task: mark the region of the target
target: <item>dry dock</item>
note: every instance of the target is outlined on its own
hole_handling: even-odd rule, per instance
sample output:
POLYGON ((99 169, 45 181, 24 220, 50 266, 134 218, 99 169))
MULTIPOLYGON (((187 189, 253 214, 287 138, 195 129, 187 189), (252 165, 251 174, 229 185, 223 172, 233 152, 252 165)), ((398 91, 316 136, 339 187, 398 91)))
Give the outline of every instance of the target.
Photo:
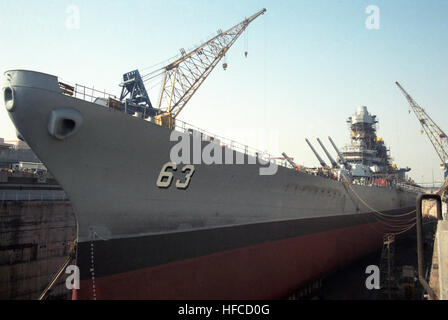
MULTIPOLYGON (((57 200, 35 201, 8 200, 0 202, 0 242, 0 299, 37 299, 66 259, 70 249, 70 245, 76 237, 76 221, 70 202, 57 200)), ((382 254, 380 250, 330 274, 297 293, 291 299, 347 300, 355 299, 370 300, 388 299, 384 290, 369 290, 365 288, 366 267, 370 265, 379 265, 382 254)), ((442 299, 446 299, 447 290, 446 275, 448 271, 447 261, 448 229, 446 221, 434 221, 435 207, 431 205, 424 209, 428 214, 424 221, 426 271, 430 285, 442 299)), ((417 276, 410 285, 403 277, 404 266, 411 267, 416 277, 417 263, 416 234, 414 229, 412 234, 404 239, 398 239, 395 244, 394 273, 397 281, 393 291, 393 299, 425 299, 424 288, 418 283, 417 276), (408 285, 414 288, 410 294, 405 293, 408 285)), ((65 287, 65 275, 63 275, 49 293, 47 299, 70 299, 70 293, 65 287)))
MULTIPOLYGON (((413 228, 407 237, 394 240, 391 260, 391 277, 392 281, 389 291, 385 282, 381 282, 381 287, 377 289, 368 289, 365 284, 367 276, 366 267, 376 265, 383 269, 381 262, 384 255, 384 250, 379 250, 370 254, 339 270, 335 270, 321 279, 311 284, 306 288, 295 293, 288 298, 292 300, 394 300, 423 300, 430 299, 425 289, 418 280, 418 269, 417 236, 416 228, 413 228)), ((422 210, 423 214, 422 224, 424 261, 423 266, 425 277, 434 289, 438 290, 439 284, 442 278, 439 274, 440 269, 448 271, 447 267, 438 266, 443 262, 437 256, 443 252, 447 252, 448 248, 443 249, 438 243, 439 234, 448 231, 440 225, 445 225, 446 221, 437 221, 436 202, 423 202, 422 210)), ((382 277, 388 272, 381 272, 382 277)), ((444 233, 445 238, 448 233, 444 233)))
MULTIPOLYGON (((0 202, 0 299, 37 299, 46 287, 56 271, 66 260, 71 244, 76 236, 76 222, 71 204, 67 201, 38 201, 6 200, 0 202)), ((65 286, 65 276, 61 278, 55 285, 48 298, 59 299, 67 299, 69 293, 65 286)))

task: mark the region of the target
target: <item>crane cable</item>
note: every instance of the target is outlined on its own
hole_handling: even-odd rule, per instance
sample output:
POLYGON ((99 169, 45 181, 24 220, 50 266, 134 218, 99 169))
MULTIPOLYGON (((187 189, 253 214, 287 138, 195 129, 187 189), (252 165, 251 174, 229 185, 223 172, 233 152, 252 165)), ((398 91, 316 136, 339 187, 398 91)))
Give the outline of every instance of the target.
POLYGON ((142 78, 141 76, 143 82, 146 82, 158 77, 165 73, 165 68, 161 68, 156 70, 155 70, 152 72, 142 76, 142 78), (155 73, 157 73, 156 75, 152 75, 155 73))
POLYGON ((248 39, 249 37, 248 32, 248 28, 246 28, 245 31, 245 40, 244 38, 245 42, 244 40, 245 44, 245 50, 244 54, 247 59, 248 53, 248 43, 249 39, 248 39))
MULTIPOLYGON (((149 67, 147 67, 140 69, 141 71, 146 70, 152 69, 160 65, 164 64, 165 66, 160 69, 165 69, 167 64, 170 62, 177 60, 180 56, 180 54, 176 54, 176 55, 172 57, 155 64, 149 67)), ((151 71, 150 73, 152 73, 151 71)))

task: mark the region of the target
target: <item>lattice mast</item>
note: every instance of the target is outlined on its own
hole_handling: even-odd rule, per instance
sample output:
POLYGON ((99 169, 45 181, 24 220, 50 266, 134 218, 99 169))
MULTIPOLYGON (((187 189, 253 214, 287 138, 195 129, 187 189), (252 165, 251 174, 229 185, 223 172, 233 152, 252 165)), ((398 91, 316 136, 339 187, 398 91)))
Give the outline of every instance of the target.
POLYGON ((423 108, 418 105, 413 99, 403 88, 396 80, 396 84, 408 101, 412 109, 417 117, 435 149, 438 155, 441 160, 441 167, 444 171, 445 178, 447 177, 448 171, 448 142, 446 134, 442 130, 430 117, 423 108))

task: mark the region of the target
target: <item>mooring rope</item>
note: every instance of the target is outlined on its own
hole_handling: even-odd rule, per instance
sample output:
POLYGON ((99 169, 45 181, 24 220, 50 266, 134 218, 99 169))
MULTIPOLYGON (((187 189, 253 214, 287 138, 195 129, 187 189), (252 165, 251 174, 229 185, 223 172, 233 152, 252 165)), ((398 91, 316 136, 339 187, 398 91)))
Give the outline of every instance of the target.
POLYGON ((391 232, 379 231, 372 226, 375 231, 381 234, 392 233, 396 235, 406 232, 413 228, 417 223, 413 222, 417 217, 413 217, 403 221, 391 220, 394 219, 401 218, 407 216, 416 212, 416 210, 411 211, 403 214, 393 215, 385 213, 375 209, 371 206, 363 199, 359 195, 356 191, 352 188, 351 183, 343 174, 342 176, 344 180, 342 181, 356 197, 360 202, 370 210, 371 210, 377 222, 392 229, 400 228, 399 230, 395 230, 391 232), (382 220, 386 218, 386 221, 382 220))
POLYGON ((349 180, 343 175, 342 176, 345 180, 346 184, 356 197, 368 208, 374 212, 380 215, 388 218, 397 218, 409 215, 416 212, 416 210, 415 209, 409 212, 403 214, 395 215, 388 214, 381 212, 377 210, 371 206, 359 196, 357 192, 353 189, 349 180))

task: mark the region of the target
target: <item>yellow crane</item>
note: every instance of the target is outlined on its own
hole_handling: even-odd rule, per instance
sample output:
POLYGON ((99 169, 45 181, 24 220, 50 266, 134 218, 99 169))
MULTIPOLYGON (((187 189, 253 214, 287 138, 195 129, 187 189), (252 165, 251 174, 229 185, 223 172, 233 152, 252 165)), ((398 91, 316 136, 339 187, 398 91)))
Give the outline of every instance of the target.
POLYGON ((444 132, 431 118, 426 112, 405 90, 397 81, 395 83, 407 100, 410 106, 414 112, 416 116, 431 142, 441 161, 440 167, 444 172, 444 177, 445 181, 440 190, 439 189, 439 194, 443 195, 446 191, 448 187, 448 140, 447 136, 444 132))
MULTIPOLYGON (((266 9, 262 9, 229 29, 226 31, 218 30, 218 34, 194 49, 187 53, 184 49, 181 49, 181 57, 165 66, 145 76, 141 76, 137 69, 123 76, 121 102, 126 98, 126 102, 130 105, 138 105, 148 108, 143 110, 144 116, 152 116, 157 124, 172 128, 174 124, 175 119, 211 72, 225 55, 229 49, 248 26, 253 21, 258 17, 266 12, 266 9), (157 104, 154 108, 150 101, 143 84, 147 78, 151 78, 154 73, 161 70, 163 75, 163 79, 161 83, 161 88, 157 104)), ((228 67, 225 61, 223 68, 228 67)))

